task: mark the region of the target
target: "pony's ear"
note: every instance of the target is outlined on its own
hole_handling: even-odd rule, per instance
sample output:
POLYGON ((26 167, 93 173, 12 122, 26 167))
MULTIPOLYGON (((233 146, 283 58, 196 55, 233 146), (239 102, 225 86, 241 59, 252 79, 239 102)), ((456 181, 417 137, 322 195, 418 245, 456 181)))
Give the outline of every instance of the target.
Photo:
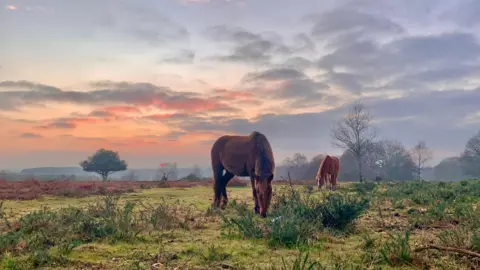
POLYGON ((268 180, 267 178, 268 182, 271 182, 273 180, 274 176, 272 173, 268 178, 268 180))

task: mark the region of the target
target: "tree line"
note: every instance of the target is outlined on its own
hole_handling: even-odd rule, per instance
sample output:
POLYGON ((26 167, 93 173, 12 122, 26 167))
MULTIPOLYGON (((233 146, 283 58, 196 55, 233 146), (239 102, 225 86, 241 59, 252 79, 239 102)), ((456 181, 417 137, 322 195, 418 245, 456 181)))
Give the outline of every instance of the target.
MULTIPOLYGON (((407 149, 399 140, 379 140, 378 131, 372 123, 372 117, 364 105, 360 102, 356 102, 342 119, 335 123, 331 129, 332 144, 344 150, 343 154, 339 157, 340 161, 340 167, 339 180, 351 180, 358 179, 361 183, 366 179, 378 179, 403 181, 414 179, 421 179, 428 163, 433 157, 433 153, 424 140, 420 140, 413 148, 407 149)), ((469 139, 462 154, 458 157, 452 157, 442 160, 434 169, 435 178, 442 180, 456 180, 460 177, 480 177, 480 131, 469 139)), ((80 163, 84 171, 98 173, 105 182, 112 173, 126 170, 128 166, 125 160, 121 160, 117 152, 111 150, 101 149, 80 163)), ((315 156, 309 161, 305 155, 296 152, 293 156, 285 159, 282 166, 289 172, 293 179, 304 180, 314 180, 320 164, 323 158, 321 154, 315 156)), ((163 164, 157 171, 154 178, 162 181, 177 180, 177 164, 173 163, 163 164)), ((184 180, 202 180, 201 170, 199 166, 195 165, 191 173, 184 180)), ((134 171, 125 176, 131 180, 135 179, 134 171)))
MULTIPOLYGON (((345 116, 331 128, 332 145, 344 149, 343 153, 339 158, 340 164, 339 180, 349 180, 358 179, 361 183, 366 179, 378 179, 403 181, 414 179, 421 179, 428 163, 433 157, 433 153, 424 140, 421 140, 409 150, 399 140, 378 140, 378 131, 372 124, 372 116, 361 102, 356 102, 345 116)), ((469 139, 462 154, 458 157, 450 157, 443 160, 433 168, 433 175, 438 180, 457 180, 463 177, 480 177, 480 131, 469 139)), ((284 160, 283 165, 294 179, 305 180, 314 180, 323 155, 317 155, 309 161, 303 154, 297 153, 290 158, 284 160)))

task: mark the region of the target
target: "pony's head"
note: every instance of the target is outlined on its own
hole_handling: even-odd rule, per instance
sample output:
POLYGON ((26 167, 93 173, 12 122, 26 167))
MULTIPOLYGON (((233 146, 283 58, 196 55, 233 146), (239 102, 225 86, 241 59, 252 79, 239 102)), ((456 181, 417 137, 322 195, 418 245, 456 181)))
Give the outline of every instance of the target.
POLYGON ((267 212, 270 205, 271 200, 272 196, 272 186, 271 184, 274 177, 273 173, 261 176, 255 175, 255 187, 261 217, 266 217, 267 212))

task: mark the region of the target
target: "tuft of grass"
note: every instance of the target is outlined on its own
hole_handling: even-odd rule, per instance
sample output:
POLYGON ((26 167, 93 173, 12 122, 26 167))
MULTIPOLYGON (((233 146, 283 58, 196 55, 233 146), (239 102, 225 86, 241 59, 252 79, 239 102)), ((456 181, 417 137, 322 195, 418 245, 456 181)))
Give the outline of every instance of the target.
POLYGON ((262 238, 264 233, 261 224, 258 220, 254 212, 248 207, 246 203, 242 203, 238 204, 234 201, 230 205, 234 212, 232 215, 228 215, 222 214, 221 215, 223 221, 222 228, 229 231, 236 230, 241 236, 246 238, 253 239, 262 238))
POLYGON ((392 266, 402 265, 405 264, 409 264, 413 261, 412 252, 411 248, 409 244, 409 238, 410 234, 407 230, 404 235, 389 234, 389 238, 386 243, 384 243, 380 251, 383 259, 385 262, 392 266))
MULTIPOLYGON (((296 258, 291 262, 287 262, 282 256, 282 264, 280 268, 280 270, 322 270, 327 269, 318 261, 313 261, 309 260, 309 254, 308 252, 304 254, 302 253, 304 252, 299 252, 299 253, 296 258)), ((272 265, 271 270, 276 270, 277 268, 273 266, 272 265)))

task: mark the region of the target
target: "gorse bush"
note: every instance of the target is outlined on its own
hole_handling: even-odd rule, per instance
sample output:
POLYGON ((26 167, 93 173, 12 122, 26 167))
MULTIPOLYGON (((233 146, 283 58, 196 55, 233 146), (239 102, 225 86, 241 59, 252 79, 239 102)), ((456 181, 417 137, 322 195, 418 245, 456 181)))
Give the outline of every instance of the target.
POLYGON ((353 190, 360 194, 365 194, 373 191, 377 186, 378 185, 374 182, 365 182, 363 183, 353 183, 353 190))
POLYGON ((233 204, 234 214, 224 218, 224 228, 233 229, 243 237, 250 238, 257 238, 266 237, 268 244, 272 246, 283 246, 291 248, 307 244, 315 239, 316 234, 322 232, 324 228, 329 228, 334 230, 343 231, 360 215, 368 208, 368 200, 351 195, 334 193, 322 199, 317 197, 312 196, 312 190, 307 188, 302 191, 295 190, 291 187, 286 187, 277 192, 275 198, 272 203, 271 211, 267 219, 260 219, 244 204, 239 205, 233 204))
POLYGON ((37 267, 46 265, 54 259, 49 252, 51 248, 56 247, 59 255, 65 255, 69 253, 76 247, 84 243, 88 243, 100 239, 106 239, 114 242, 119 241, 129 242, 143 240, 139 233, 148 230, 166 230, 176 228, 189 228, 188 221, 193 220, 190 216, 182 220, 183 213, 189 213, 178 206, 172 206, 164 202, 158 206, 145 208, 135 212, 136 204, 132 202, 126 202, 120 206, 118 197, 106 196, 101 200, 84 208, 68 207, 55 212, 47 208, 32 212, 20 218, 15 227, 0 234, 0 254, 7 252, 28 252, 31 266, 37 267))
POLYGON ((316 210, 322 213, 322 220, 323 226, 339 230, 345 230, 349 224, 351 224, 356 218, 367 210, 369 206, 369 202, 368 200, 357 195, 341 194, 337 193, 333 193, 328 196, 323 204, 319 204, 316 210))
POLYGON ((246 238, 261 238, 263 235, 263 231, 260 221, 256 220, 256 216, 254 212, 248 207, 246 203, 237 204, 235 201, 232 201, 230 205, 233 210, 233 213, 229 215, 222 214, 221 216, 223 221, 222 228, 229 230, 235 230, 242 236, 246 238))

